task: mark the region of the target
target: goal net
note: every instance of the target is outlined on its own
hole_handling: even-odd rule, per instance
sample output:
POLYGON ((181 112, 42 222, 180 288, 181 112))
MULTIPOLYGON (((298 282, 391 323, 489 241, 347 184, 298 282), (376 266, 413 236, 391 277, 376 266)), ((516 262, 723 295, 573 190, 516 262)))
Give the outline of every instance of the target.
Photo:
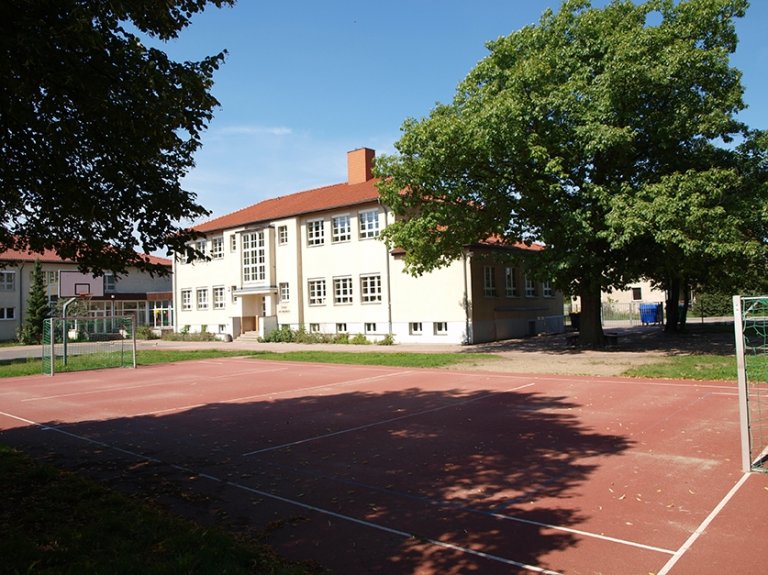
POLYGON ((768 472, 768 296, 754 297, 733 296, 733 300, 739 391, 740 415, 742 442, 742 465, 745 471, 750 470, 768 472))
POLYGON ((50 318, 45 320, 43 332, 43 373, 52 375, 57 372, 86 370, 119 367, 136 367, 135 317, 131 316, 111 316, 109 317, 86 317, 50 318))

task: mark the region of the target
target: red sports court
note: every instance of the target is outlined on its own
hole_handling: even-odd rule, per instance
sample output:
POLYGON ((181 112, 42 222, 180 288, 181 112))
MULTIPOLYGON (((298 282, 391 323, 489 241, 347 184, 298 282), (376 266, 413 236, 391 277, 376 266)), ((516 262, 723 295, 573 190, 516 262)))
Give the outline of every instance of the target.
POLYGON ((290 363, 234 358, 125 369, 0 380, 0 440, 55 463, 92 474, 109 485, 131 491, 159 481, 174 485, 159 500, 195 519, 266 536, 268 541, 289 558, 315 560, 336 573, 437 574, 494 573, 607 574, 689 574, 756 573, 764 571, 763 545, 767 539, 768 475, 741 472, 737 385, 726 383, 557 376, 290 363))

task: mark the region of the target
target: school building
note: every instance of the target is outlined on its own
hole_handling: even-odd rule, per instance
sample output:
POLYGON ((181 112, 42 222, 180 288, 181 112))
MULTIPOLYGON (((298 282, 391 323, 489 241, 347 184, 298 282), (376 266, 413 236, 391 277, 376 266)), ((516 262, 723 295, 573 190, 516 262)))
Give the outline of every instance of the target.
POLYGON ((397 343, 477 343, 563 330, 563 298, 548 282, 534 281, 532 272, 540 246, 508 245, 489 240, 466 246, 462 258, 448 266, 416 278, 404 272, 403 250, 389 250, 378 236, 396 216, 381 202, 372 172, 375 151, 364 148, 347 153, 348 177, 346 182, 269 199, 194 227, 205 236, 195 246, 211 259, 190 263, 174 260, 173 289, 176 306, 175 330, 207 331, 237 338, 263 336, 282 325, 322 333, 363 334, 373 342, 391 333, 397 343))

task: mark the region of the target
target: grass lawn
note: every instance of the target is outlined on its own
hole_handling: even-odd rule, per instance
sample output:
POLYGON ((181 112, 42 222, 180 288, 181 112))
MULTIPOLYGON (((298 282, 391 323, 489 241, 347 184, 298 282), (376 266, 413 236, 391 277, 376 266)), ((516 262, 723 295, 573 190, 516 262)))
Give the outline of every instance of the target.
MULTIPOLYGON (((346 364, 436 368, 459 364, 471 364, 481 359, 486 361, 495 357, 484 354, 449 354, 373 352, 342 352, 300 351, 279 353, 275 352, 235 350, 201 349, 197 350, 138 350, 137 355, 137 365, 151 365, 172 362, 227 357, 251 357, 258 359, 346 364)), ((0 360, 0 377, 12 377, 42 374, 42 364, 40 359, 15 359, 13 360, 0 360)), ((69 369, 62 370, 57 365, 56 372, 88 368, 90 361, 88 356, 70 356, 69 369)), ((91 368, 103 367, 104 358, 102 356, 91 368)))
POLYGON ((222 531, 205 529, 172 516, 152 506, 116 493, 78 476, 36 462, 8 447, 0 445, 0 554, 3 573, 69 574, 157 574, 202 573, 294 575, 310 573, 309 569, 283 561, 266 548, 237 540, 222 531))

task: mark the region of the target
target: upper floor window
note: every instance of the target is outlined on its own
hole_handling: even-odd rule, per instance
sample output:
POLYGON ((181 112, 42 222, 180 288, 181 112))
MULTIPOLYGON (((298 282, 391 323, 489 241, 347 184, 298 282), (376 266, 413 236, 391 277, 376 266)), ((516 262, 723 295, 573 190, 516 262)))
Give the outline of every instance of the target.
POLYGON ((505 270, 505 293, 506 297, 519 297, 519 290, 518 286, 515 272, 514 268, 506 267, 505 270))
POLYGON ((554 290, 552 286, 550 281, 546 281, 542 283, 542 295, 543 297, 547 297, 549 298, 554 297, 554 290))
POLYGON ((235 251, 237 250, 237 234, 232 234, 230 237, 230 251, 234 252, 235 251))
POLYGON ((0 291, 15 291, 15 283, 16 271, 6 271, 4 272, 0 272, 0 291))
POLYGON ((325 279, 320 279, 316 280, 309 280, 308 283, 309 301, 309 305, 321 305, 325 304, 326 298, 326 284, 325 279))
POLYGON ((222 286, 213 287, 213 309, 225 309, 225 288, 222 286))
POLYGON ((332 242, 343 242, 351 240, 351 227, 349 215, 344 215, 340 216, 332 217, 332 242))
POLYGON ((370 211, 360 212, 358 216, 359 220, 359 233, 361 239, 378 237, 380 232, 379 223, 379 215, 377 210, 372 210, 370 211))
POLYGON ((278 243, 280 245, 286 245, 288 242, 288 228, 285 224, 277 227, 278 243))
POLYGON ((343 277, 341 278, 334 278, 333 282, 334 284, 334 304, 345 304, 352 303, 352 277, 343 277))
POLYGON ((382 287, 380 274, 369 274, 365 275, 361 275, 360 278, 361 287, 360 298, 362 303, 378 303, 382 301, 382 287))
POLYGON ((494 297, 497 295, 496 286, 495 268, 491 266, 484 266, 484 295, 488 297, 494 297))
POLYGON ((290 300, 290 293, 289 284, 286 282, 281 282, 279 285, 279 299, 280 303, 288 303, 290 300))
POLYGON ((10 320, 15 319, 15 307, 0 307, 0 320, 10 320))
POLYGON ((631 288, 632 292, 632 298, 634 301, 638 301, 642 300, 642 288, 640 287, 633 287, 631 288))
POLYGON ((198 310, 207 310, 209 306, 208 293, 208 288, 198 288, 196 292, 196 305, 198 310))
POLYGON ((211 257, 214 259, 219 259, 223 258, 224 254, 224 240, 223 235, 219 237, 214 237, 211 241, 211 257))
POLYGON ((204 238, 195 242, 195 248, 200 252, 204 254, 206 253, 206 250, 207 242, 204 238))
POLYGON ((324 224, 323 220, 315 220, 307 222, 307 242, 308 246, 316 246, 324 244, 324 224))
POLYGON ((262 281, 266 279, 266 255, 264 235, 263 231, 247 233, 242 235, 242 254, 243 282, 262 281))
POLYGON ((526 274, 525 279, 525 297, 536 297, 536 286, 534 280, 526 274))
POLYGON ((117 281, 113 273, 105 273, 103 277, 103 289, 105 293, 114 292, 116 291, 116 285, 117 281))

